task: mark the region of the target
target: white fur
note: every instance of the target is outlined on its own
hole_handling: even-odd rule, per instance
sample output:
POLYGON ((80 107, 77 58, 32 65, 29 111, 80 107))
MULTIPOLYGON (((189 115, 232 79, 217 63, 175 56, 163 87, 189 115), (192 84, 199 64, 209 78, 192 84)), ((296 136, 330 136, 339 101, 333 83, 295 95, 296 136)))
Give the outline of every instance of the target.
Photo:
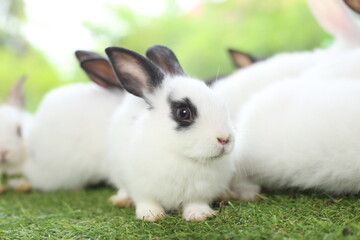
POLYGON ((234 170, 228 154, 221 154, 222 146, 216 138, 232 139, 225 147, 225 153, 231 153, 233 145, 233 133, 229 121, 226 108, 222 100, 202 82, 184 77, 167 77, 155 93, 146 95, 152 106, 151 111, 144 100, 128 94, 123 103, 113 117, 109 133, 109 140, 111 167, 111 179, 120 190, 118 195, 112 200, 128 202, 130 197, 136 205, 137 218, 152 221, 161 219, 166 211, 176 209, 182 204, 184 208, 183 217, 188 220, 200 221, 214 214, 208 204, 227 189, 234 170), (178 100, 188 97, 198 109, 198 117, 193 125, 187 130, 176 130, 177 125, 170 115, 169 96, 174 100, 178 100))
POLYGON ((357 193, 360 189, 360 106, 360 81, 342 79, 330 81, 309 78, 291 81, 286 81, 275 84, 254 96, 239 113, 237 128, 237 135, 238 139, 236 149, 239 174, 245 174, 256 183, 273 188, 294 187, 302 189, 314 189, 336 194, 345 193, 357 193))
POLYGON ((31 130, 29 139, 30 155, 30 159, 26 167, 26 174, 34 188, 45 191, 64 189, 78 189, 90 184, 95 183, 107 179, 107 169, 105 151, 106 133, 113 113, 122 100, 123 92, 119 90, 111 90, 105 89, 94 84, 80 84, 73 84, 58 88, 48 93, 42 102, 35 116, 34 124, 31 130))
POLYGON ((340 54, 340 53, 336 56, 318 62, 310 68, 305 71, 301 76, 307 78, 328 79, 328 80, 335 79, 340 79, 344 78, 351 79, 359 79, 360 75, 360 69, 358 66, 358 62, 360 62, 360 48, 351 51, 347 51, 340 54))

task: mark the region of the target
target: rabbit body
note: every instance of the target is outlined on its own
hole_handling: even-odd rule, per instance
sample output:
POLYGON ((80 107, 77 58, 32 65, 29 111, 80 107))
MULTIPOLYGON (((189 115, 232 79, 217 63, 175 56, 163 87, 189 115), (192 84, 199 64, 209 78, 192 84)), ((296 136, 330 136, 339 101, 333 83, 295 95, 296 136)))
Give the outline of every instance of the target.
POLYGON ((113 113, 122 100, 123 94, 120 90, 112 89, 106 89, 92 83, 79 83, 60 87, 49 92, 44 98, 35 116, 34 123, 31 129, 28 143, 30 151, 30 158, 26 166, 26 174, 34 188, 45 191, 64 189, 65 190, 78 189, 94 183, 107 179, 106 152, 106 135, 110 120, 113 113))
POLYGON ((28 137, 28 132, 32 122, 32 115, 25 111, 24 92, 24 84, 26 77, 25 75, 19 79, 10 92, 6 102, 0 104, 0 193, 8 189, 8 188, 26 192, 29 188, 29 185, 23 175, 23 168, 27 158, 27 151, 26 140, 28 137))
POLYGON ((314 189, 336 194, 345 193, 357 193, 360 189, 360 130, 360 106, 356 103, 360 102, 360 82, 346 79, 329 81, 308 78, 299 80, 279 82, 253 96, 239 113, 237 128, 237 135, 238 139, 236 149, 238 172, 247 176, 256 183, 271 188, 295 187, 301 189, 314 189))
POLYGON ((0 167, 0 175, 5 174, 9 180, 5 183, 0 183, 0 193, 7 188, 13 189, 28 188, 27 182, 22 175, 24 163, 26 162, 27 156, 27 149, 25 141, 27 137, 27 131, 31 125, 32 117, 30 114, 7 104, 2 104, 0 107, 0 152, 1 156, 0 167), (12 176, 17 176, 16 178, 12 178, 12 176))
MULTIPOLYGON (((161 89, 157 90, 156 94, 149 99, 152 104, 151 110, 143 99, 130 95, 124 100, 123 104, 114 115, 109 133, 111 141, 110 148, 110 158, 112 162, 111 172, 112 180, 119 189, 125 189, 136 205, 138 218, 151 218, 145 209, 145 213, 138 209, 145 203, 155 202, 159 209, 171 210, 177 209, 181 203, 185 206, 196 203, 203 203, 208 204, 216 197, 227 190, 234 170, 232 163, 228 155, 222 156, 222 147, 218 142, 215 136, 222 136, 227 137, 233 133, 228 124, 226 110, 220 98, 216 97, 202 82, 179 77, 169 80, 164 80, 161 89), (171 117, 170 98, 176 100, 182 99, 190 95, 196 107, 199 117, 196 123, 188 130, 177 129, 176 123, 171 117)), ((229 153, 233 146, 232 142, 223 151, 229 153)), ((212 214, 211 209, 205 205, 206 209, 212 214)), ((191 219, 191 215, 184 217, 191 219)))
POLYGON ((302 73, 301 77, 309 78, 325 79, 329 80, 346 79, 358 79, 360 76, 360 70, 357 64, 360 60, 360 48, 349 51, 345 51, 337 55, 325 60, 318 62, 302 73))

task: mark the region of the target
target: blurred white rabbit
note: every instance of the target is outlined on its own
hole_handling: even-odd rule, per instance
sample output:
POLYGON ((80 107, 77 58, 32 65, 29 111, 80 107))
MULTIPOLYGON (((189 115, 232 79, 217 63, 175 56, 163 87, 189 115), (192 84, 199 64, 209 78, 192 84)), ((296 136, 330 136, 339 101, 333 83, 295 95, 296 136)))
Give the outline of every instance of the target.
POLYGON ((94 83, 76 83, 57 88, 46 94, 35 116, 34 123, 31 129, 29 140, 30 158, 26 167, 26 174, 30 181, 32 187, 42 191, 79 189, 91 184, 95 184, 107 180, 107 167, 105 161, 105 150, 106 135, 112 114, 123 99, 123 91, 107 59, 95 53, 84 51, 77 51, 76 55, 83 69, 94 83))
MULTIPOLYGON (((245 175, 254 183, 271 188, 282 188, 291 187, 301 189, 311 189, 324 192, 337 194, 348 193, 358 193, 360 189, 360 105, 360 81, 354 81, 353 79, 323 80, 316 78, 304 77, 296 80, 279 82, 255 94, 239 113, 237 127, 237 144, 235 149, 239 176, 245 175)), ((243 186, 242 182, 233 182, 235 192, 238 185, 243 186)))
POLYGON ((298 77, 303 73, 318 63, 322 63, 332 59, 339 58, 341 55, 356 49, 360 46, 360 29, 356 20, 349 9, 342 0, 308 0, 309 6, 323 28, 335 37, 335 43, 327 49, 317 49, 310 51, 277 54, 263 61, 259 62, 239 71, 220 81, 214 83, 213 88, 223 95, 228 105, 232 120, 236 119, 236 114, 242 106, 253 94, 275 82, 287 79, 292 79, 298 77))
POLYGON ((25 111, 24 84, 27 76, 24 76, 19 79, 10 92, 5 103, 0 104, 0 193, 8 189, 15 189, 19 191, 25 191, 29 190, 29 185, 23 174, 23 167, 27 157, 27 150, 25 140, 28 136, 28 131, 32 118, 30 114, 25 111))

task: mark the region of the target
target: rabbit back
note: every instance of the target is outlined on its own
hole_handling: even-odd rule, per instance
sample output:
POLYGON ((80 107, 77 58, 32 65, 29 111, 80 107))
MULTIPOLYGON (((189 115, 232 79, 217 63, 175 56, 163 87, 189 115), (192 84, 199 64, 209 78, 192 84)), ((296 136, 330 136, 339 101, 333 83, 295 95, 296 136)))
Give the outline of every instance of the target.
POLYGON ((240 168, 257 183, 273 188, 294 187, 302 189, 316 189, 334 193, 354 193, 360 190, 360 178, 357 174, 360 170, 360 108, 357 104, 360 100, 360 82, 350 80, 328 81, 318 81, 309 79, 309 81, 287 82, 278 83, 259 93, 253 98, 239 114, 239 121, 237 127, 239 140, 237 147, 237 158, 240 168))
POLYGON ((35 188, 46 191, 50 190, 67 189, 76 189, 81 188, 89 184, 98 182, 106 177, 107 173, 105 150, 106 133, 108 128, 111 116, 122 99, 122 92, 115 89, 111 90, 105 89, 94 84, 87 84, 79 83, 58 88, 48 93, 43 100, 35 117, 33 126, 30 132, 29 142, 30 150, 30 159, 27 165, 26 172, 28 177, 35 188))

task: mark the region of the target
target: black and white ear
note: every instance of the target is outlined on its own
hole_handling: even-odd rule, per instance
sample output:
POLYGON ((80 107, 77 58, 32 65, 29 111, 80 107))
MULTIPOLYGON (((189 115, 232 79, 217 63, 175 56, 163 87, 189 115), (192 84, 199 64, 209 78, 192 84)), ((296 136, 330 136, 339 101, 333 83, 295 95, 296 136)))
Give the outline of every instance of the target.
POLYGON ((355 12, 360 13, 360 0, 344 0, 345 4, 350 8, 354 10, 355 12))
POLYGON ((96 59, 89 59, 85 60, 80 63, 81 67, 92 81, 101 86, 105 88, 116 88, 123 89, 113 70, 109 61, 104 58, 98 58, 96 59))
POLYGON ((118 47, 110 47, 105 49, 108 56, 112 65, 116 75, 120 81, 124 89, 130 93, 136 96, 140 97, 145 98, 145 92, 153 92, 156 88, 160 86, 164 78, 164 74, 159 67, 154 64, 149 60, 143 56, 133 51, 124 48, 118 47))
POLYGON ((27 76, 26 75, 22 75, 17 81, 13 87, 10 91, 7 100, 7 104, 16 107, 20 109, 24 109, 25 107, 25 101, 24 84, 27 78, 27 76))
POLYGON ((164 46, 158 45, 153 45, 147 49, 146 54, 147 57, 156 64, 167 74, 173 76, 179 75, 183 76, 186 75, 181 66, 177 58, 171 49, 168 48, 164 46))
POLYGON ((256 62, 255 58, 254 58, 250 55, 240 51, 232 49, 228 49, 228 51, 231 57, 233 63, 236 68, 240 69, 251 65, 256 62))
POLYGON ((76 52, 75 50, 75 55, 79 62, 80 63, 85 60, 91 59, 104 58, 101 55, 94 52, 81 50, 77 50, 76 52))

